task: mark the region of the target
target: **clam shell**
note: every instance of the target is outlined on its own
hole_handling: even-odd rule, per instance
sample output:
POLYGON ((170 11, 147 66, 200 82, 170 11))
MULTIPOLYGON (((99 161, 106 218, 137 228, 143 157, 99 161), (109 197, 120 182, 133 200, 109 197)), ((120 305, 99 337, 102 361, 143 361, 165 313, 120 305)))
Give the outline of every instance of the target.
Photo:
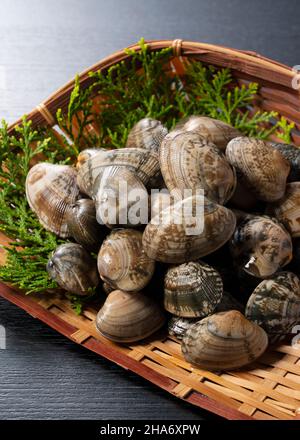
POLYGON ((292 183, 288 183, 286 187, 286 192, 283 198, 276 202, 272 204, 268 205, 266 212, 268 214, 276 217, 286 228, 289 232, 293 238, 296 237, 300 237, 300 182, 294 182, 292 183))
POLYGON ((212 267, 202 262, 190 262, 169 268, 165 276, 164 283, 164 306, 166 310, 175 315, 182 317, 198 317, 202 318, 212 313, 221 300, 223 292, 223 285, 222 280, 218 272, 212 267))
POLYGON ((104 155, 108 151, 105 149, 98 149, 86 149, 80 152, 77 159, 76 167, 78 172, 77 175, 77 184, 83 194, 85 194, 92 198, 93 192, 93 183, 94 179, 92 173, 92 166, 94 159, 95 161, 97 156, 100 161, 100 157, 104 155))
POLYGON ((115 167, 115 175, 120 169, 125 167, 128 171, 132 172, 145 185, 153 178, 160 174, 158 155, 156 152, 140 148, 121 148, 119 149, 105 151, 101 150, 96 154, 91 157, 79 168, 77 181, 80 188, 84 189, 86 194, 88 194, 92 199, 94 195, 96 195, 103 175, 107 167, 115 167))
POLYGON ((272 342, 283 338, 292 331, 293 327, 300 322, 300 282, 298 277, 291 272, 279 272, 270 279, 264 280, 255 288, 248 301, 246 308, 246 317, 261 326, 268 334, 272 342))
POLYGON ((297 146, 289 144, 277 143, 273 142, 269 142, 269 145, 274 148, 278 150, 285 158, 289 162, 290 166, 290 172, 288 176, 288 181, 292 182, 296 181, 300 181, 300 150, 297 146))
POLYGON ((144 118, 135 124, 129 133, 126 145, 127 148, 143 148, 148 150, 152 150, 158 152, 161 142, 168 132, 167 128, 159 121, 151 118, 144 118))
POLYGON ((66 215, 66 220, 70 236, 74 238, 76 242, 80 244, 88 250, 97 252, 106 234, 105 228, 100 226, 96 219, 96 211, 94 202, 89 199, 79 199, 71 206, 66 215))
POLYGON ((129 342, 134 342, 146 338, 163 326, 165 322, 165 317, 158 304, 141 292, 131 293, 116 290, 109 294, 103 306, 98 313, 96 319, 96 326, 99 332, 105 337, 113 341, 122 343, 129 342))
POLYGON ((94 184, 94 197, 96 208, 96 219, 101 224, 105 224, 108 228, 121 227, 135 227, 147 223, 149 211, 148 201, 148 193, 144 185, 136 175, 125 167, 110 166, 105 168, 101 178, 97 178, 94 184))
POLYGON ((211 370, 233 370, 244 366, 252 362, 261 356, 266 349, 268 344, 268 339, 267 335, 263 329, 254 323, 249 321, 238 311, 233 310, 215 314, 207 317, 189 327, 184 336, 182 342, 182 352, 186 360, 204 369, 211 370))
POLYGON ((275 219, 259 216, 248 217, 238 225, 231 241, 231 252, 237 263, 246 272, 258 278, 265 278, 272 275, 278 270, 288 264, 292 258, 292 243, 291 238, 287 231, 275 219))
POLYGON ((76 184, 76 170, 70 166, 64 165, 55 165, 48 163, 38 163, 31 168, 26 179, 26 195, 30 208, 34 211, 44 228, 63 238, 70 236, 66 219, 66 217, 69 207, 75 203, 80 196, 79 189, 76 184))
POLYGON ((153 275, 155 267, 155 262, 147 256, 142 246, 142 233, 139 231, 128 229, 114 231, 105 239, 100 249, 98 256, 98 268, 100 276, 102 280, 119 289, 126 291, 137 291, 143 289, 149 282, 153 275))
POLYGON ((178 202, 172 206, 167 208, 151 220, 146 227, 143 234, 143 246, 148 256, 155 260, 168 263, 182 263, 200 258, 213 252, 222 246, 225 242, 229 240, 234 231, 236 222, 234 214, 229 210, 222 206, 210 201, 206 197, 193 196, 178 202), (188 209, 196 210, 198 206, 200 212, 198 217, 190 214, 188 209))
POLYGON ((187 318, 175 316, 173 316, 168 322, 168 332, 171 336, 175 336, 177 339, 181 340, 183 337, 188 328, 196 322, 199 320, 196 318, 187 318))
POLYGON ((203 137, 208 141, 213 143, 221 150, 225 151, 227 145, 230 140, 241 135, 239 131, 225 122, 211 118, 203 116, 192 115, 192 116, 182 120, 177 124, 176 123, 175 129, 186 131, 192 131, 203 137))
POLYGON ((235 190, 236 182, 236 178, 235 171, 228 162, 225 157, 214 144, 208 144, 206 139, 193 132, 180 132, 171 133, 163 139, 160 149, 160 164, 161 170, 166 186, 170 192, 179 193, 180 197, 184 196, 184 191, 188 189, 192 190, 203 189, 206 196, 217 203, 224 204, 229 200, 235 190))
POLYGON ((74 243, 67 243, 59 246, 53 253, 47 264, 47 271, 50 277, 62 288, 74 294, 80 295, 82 296, 90 294, 92 289, 96 288, 100 281, 97 269, 97 265, 95 260, 90 255, 81 245, 74 243))
POLYGON ((270 202, 278 200, 285 194, 286 181, 290 170, 289 162, 284 158, 280 152, 273 148, 265 142, 259 139, 243 137, 237 137, 229 142, 226 149, 226 156, 228 160, 237 170, 241 182, 249 188, 259 200, 270 202))

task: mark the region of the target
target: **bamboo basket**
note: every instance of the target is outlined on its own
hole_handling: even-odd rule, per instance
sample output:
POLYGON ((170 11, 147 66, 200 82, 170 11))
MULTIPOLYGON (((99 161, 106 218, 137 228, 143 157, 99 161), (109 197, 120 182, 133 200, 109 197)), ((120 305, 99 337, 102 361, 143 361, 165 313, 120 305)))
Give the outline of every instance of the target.
MULTIPOLYGON (((230 371, 217 374, 191 367, 182 357, 179 342, 162 331, 142 342, 128 345, 115 344, 102 337, 96 330, 94 324, 96 309, 91 306, 86 309, 82 316, 75 315, 67 300, 57 294, 33 295, 28 296, 7 285, 0 283, 0 295, 72 340, 90 350, 143 377, 179 398, 197 406, 229 419, 275 419, 294 420, 300 418, 300 345, 283 344, 271 347, 256 363, 238 371, 230 371)), ((229 67, 239 84, 255 80, 260 86, 254 107, 269 111, 273 110, 295 122, 295 129, 292 135, 294 143, 300 146, 300 92, 292 88, 294 73, 291 68, 251 52, 241 51, 215 45, 177 40, 147 41, 151 52, 172 46, 174 52, 169 61, 170 72, 175 69, 179 75, 184 76, 183 59, 187 57, 196 61, 221 67, 229 67)), ((66 109, 75 81, 70 81, 33 110, 27 117, 32 120, 34 126, 47 125, 59 139, 60 135, 57 129, 55 115, 58 108, 66 109)), ((90 85, 89 71, 105 70, 117 62, 128 59, 129 55, 123 49, 106 58, 85 71, 79 77, 81 87, 85 88, 90 85)), ((8 238, 1 234, 0 243, 8 243, 8 238)), ((5 260, 3 251, 0 255, 0 264, 5 260)), ((139 50, 139 45, 133 45, 130 49, 139 50)), ((20 120, 10 127, 11 131, 20 120)), ((95 130, 92 123, 89 128, 95 130)))

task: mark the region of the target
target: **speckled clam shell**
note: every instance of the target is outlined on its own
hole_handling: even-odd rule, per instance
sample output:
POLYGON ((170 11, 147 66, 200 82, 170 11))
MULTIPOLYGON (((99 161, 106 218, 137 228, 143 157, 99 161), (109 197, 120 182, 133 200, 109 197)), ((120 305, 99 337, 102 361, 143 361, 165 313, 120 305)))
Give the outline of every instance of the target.
POLYGON ((82 295, 88 295, 99 283, 100 279, 98 274, 96 261, 89 254, 81 245, 74 243, 61 244, 54 252, 47 263, 47 270, 51 278, 62 288, 73 294, 82 295))
POLYGON ((96 219, 96 211, 94 202, 90 199, 80 199, 71 206, 66 215, 66 220, 70 236, 74 238, 76 242, 80 244, 88 250, 96 252, 98 251, 103 240, 106 234, 105 228, 98 223, 96 219))
POLYGON ((161 142, 168 132, 167 128, 159 121, 151 118, 144 118, 135 124, 129 133, 126 145, 127 148, 143 148, 148 150, 152 150, 158 152, 161 142))
POLYGON ((99 153, 108 151, 107 149, 101 148, 89 148, 81 151, 77 157, 76 168, 78 171, 87 161, 87 160, 93 157, 99 153))
POLYGON ((246 314, 247 318, 261 326, 268 333, 269 337, 272 342, 283 338, 290 333, 295 325, 300 323, 300 282, 298 277, 291 272, 279 272, 270 279, 264 280, 256 287, 249 299, 246 308, 246 314))
POLYGON ((230 140, 236 137, 241 136, 241 134, 238 130, 222 121, 207 117, 203 116, 193 115, 189 117, 180 121, 176 124, 175 129, 186 131, 192 131, 203 137, 208 141, 213 143, 221 150, 225 151, 227 145, 230 140))
POLYGON ((182 342, 182 352, 186 360, 199 367, 208 370, 233 370, 244 366, 254 361, 261 356, 266 349, 268 344, 268 339, 267 335, 263 329, 254 323, 249 321, 238 311, 233 310, 231 311, 218 313, 207 317, 189 327, 184 336, 182 342))
POLYGON ((143 289, 148 283, 152 277, 155 267, 155 262, 147 256, 142 246, 142 233, 139 231, 128 229, 114 231, 106 238, 101 247, 98 256, 98 268, 100 276, 102 280, 119 289, 126 291, 137 291, 143 289))
POLYGON ((224 204, 229 200, 235 190, 236 182, 236 178, 235 171, 217 147, 212 144, 208 144, 205 138, 200 136, 193 132, 179 132, 181 131, 166 136, 162 142, 160 150, 160 163, 161 171, 166 185, 169 191, 178 192, 181 196, 184 195, 184 190, 188 189, 192 190, 203 189, 206 196, 217 203, 224 204))
POLYGON ((229 209, 210 201, 204 197, 193 196, 178 202, 171 207, 161 211, 159 215, 151 219, 144 231, 143 238, 143 246, 148 256, 153 259, 163 262, 170 263, 182 263, 195 260, 211 253, 219 248, 229 240, 234 231, 236 222, 235 216, 229 209), (199 218, 190 215, 185 207, 198 208, 203 210, 199 218), (201 217, 203 221, 203 229, 198 221, 201 217))
POLYGON ((84 188, 86 193, 92 198, 97 193, 102 177, 107 167, 115 167, 115 175, 119 169, 124 168, 136 175, 136 176, 145 186, 151 179, 160 174, 158 155, 156 152, 140 148, 121 148, 119 149, 104 151, 101 150, 96 154, 88 159, 78 170, 78 184, 80 188, 84 188))
POLYGON ((103 224, 110 228, 121 227, 136 227, 147 222, 149 213, 149 203, 147 190, 141 180, 132 172, 125 167, 110 166, 105 168, 100 178, 97 178, 94 184, 94 197, 96 209, 96 218, 99 224, 103 224))
POLYGON ((229 161, 237 170, 239 178, 254 194, 260 200, 268 202, 272 202, 280 199, 285 193, 286 182, 290 169, 290 165, 280 152, 273 148, 264 141, 253 138, 241 137, 237 137, 229 142, 226 149, 226 156, 229 161))
POLYGON ((164 305, 165 309, 176 316, 185 317, 197 317, 202 318, 212 313, 221 300, 223 292, 223 285, 222 280, 218 272, 212 267, 202 262, 190 262, 169 268, 165 276, 164 283, 164 305))
POLYGON ((103 306, 98 313, 96 319, 96 326, 99 332, 105 337, 113 341, 121 343, 132 342, 138 341, 149 336, 163 326, 165 322, 165 316, 159 305, 150 298, 141 292, 131 293, 124 292, 119 290, 115 290, 109 294, 103 306))
POLYGON ((293 238, 296 237, 300 237, 300 182, 293 182, 287 184, 285 193, 284 197, 277 202, 268 205, 267 208, 266 213, 270 215, 275 216, 286 228, 289 232, 293 238))
POLYGON ((26 179, 26 195, 30 208, 34 211, 42 225, 48 230, 63 238, 70 236, 66 220, 66 214, 70 206, 75 203, 80 196, 79 189, 76 184, 76 170, 70 166, 64 165, 55 165, 48 163, 38 163, 31 168, 26 179))
POLYGON ((177 339, 181 340, 189 327, 199 320, 198 318, 187 318, 175 316, 174 316, 168 320, 168 332, 171 336, 175 336, 177 339))
POLYGON ((91 198, 93 194, 93 185, 94 179, 93 170, 92 166, 97 157, 98 162, 102 156, 106 154, 107 150, 105 149, 94 149, 86 149, 80 152, 77 159, 76 168, 78 172, 77 175, 77 184, 80 189, 82 193, 87 195, 91 198))
POLYGON ((269 145, 274 148, 278 150, 285 158, 289 162, 290 166, 290 172, 288 176, 288 181, 292 182, 296 181, 300 181, 300 148, 294 145, 281 143, 269 142, 269 145))
POLYGON ((290 236, 283 226, 274 219, 261 216, 248 217, 237 226, 230 244, 232 254, 237 264, 246 272, 258 278, 265 278, 270 276, 290 262, 292 258, 292 241, 290 236))

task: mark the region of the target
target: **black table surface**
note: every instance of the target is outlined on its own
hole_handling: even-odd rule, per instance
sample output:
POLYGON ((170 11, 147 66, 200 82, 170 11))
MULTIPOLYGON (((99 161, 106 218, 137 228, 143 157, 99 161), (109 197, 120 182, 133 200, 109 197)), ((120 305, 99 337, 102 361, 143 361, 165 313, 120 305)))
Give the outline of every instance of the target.
MULTIPOLYGON (((248 1, 226 0, 46 0, 0 0, 0 118, 11 122, 30 110, 77 73, 117 50, 137 42, 142 36, 146 39, 169 39, 178 38, 219 44, 242 49, 253 50, 292 66, 300 63, 299 43, 300 39, 300 1, 254 0, 248 1)), ((72 343, 13 305, 0 299, 0 323, 6 330, 6 350, 0 350, 0 419, 120 419, 124 418, 145 419, 218 419, 208 413, 178 400, 133 374, 72 343)))

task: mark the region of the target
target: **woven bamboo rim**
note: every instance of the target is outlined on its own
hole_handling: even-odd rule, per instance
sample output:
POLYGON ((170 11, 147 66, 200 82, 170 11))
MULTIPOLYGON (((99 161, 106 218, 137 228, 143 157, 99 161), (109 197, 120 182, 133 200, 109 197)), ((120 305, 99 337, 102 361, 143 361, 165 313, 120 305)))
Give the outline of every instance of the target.
MULTIPOLYGON (((281 419, 288 420, 300 418, 300 345, 282 344, 271 348, 255 364, 238 371, 217 374, 191 367, 183 358, 180 351, 180 345, 177 340, 161 332, 140 343, 128 345, 118 345, 107 340, 96 332, 94 323, 96 310, 91 307, 87 308, 82 316, 76 316, 67 301, 56 294, 52 295, 27 296, 1 282, 0 295, 23 309, 77 343, 138 374, 178 397, 192 404, 206 409, 229 419, 281 419)), ((253 52, 241 51, 219 46, 176 39, 177 40, 148 41, 149 48, 153 51, 169 47, 173 47, 173 56, 170 61, 179 74, 184 74, 182 58, 187 57, 212 65, 231 68, 234 76, 241 83, 256 81, 260 86, 256 104, 257 108, 276 111, 295 122, 296 127, 293 133, 293 140, 296 145, 300 145, 300 136, 298 130, 300 126, 300 92, 292 88, 294 73, 291 68, 261 56, 253 52)), ((34 127, 45 125, 51 128, 59 139, 60 135, 56 128, 56 112, 58 108, 66 109, 74 83, 73 79, 29 113, 28 118, 32 120, 34 127)), ((128 54, 123 49, 106 58, 80 74, 79 80, 82 87, 88 87, 92 81, 87 72, 100 70, 105 70, 117 62, 128 59, 128 54)), ((7 243, 9 239, 0 233, 0 243, 7 243)), ((11 132, 21 121, 20 119, 10 126, 11 132)), ((4 253, 0 250, 0 265, 5 259, 4 253)), ((129 47, 135 51, 139 51, 139 44, 129 47)))

